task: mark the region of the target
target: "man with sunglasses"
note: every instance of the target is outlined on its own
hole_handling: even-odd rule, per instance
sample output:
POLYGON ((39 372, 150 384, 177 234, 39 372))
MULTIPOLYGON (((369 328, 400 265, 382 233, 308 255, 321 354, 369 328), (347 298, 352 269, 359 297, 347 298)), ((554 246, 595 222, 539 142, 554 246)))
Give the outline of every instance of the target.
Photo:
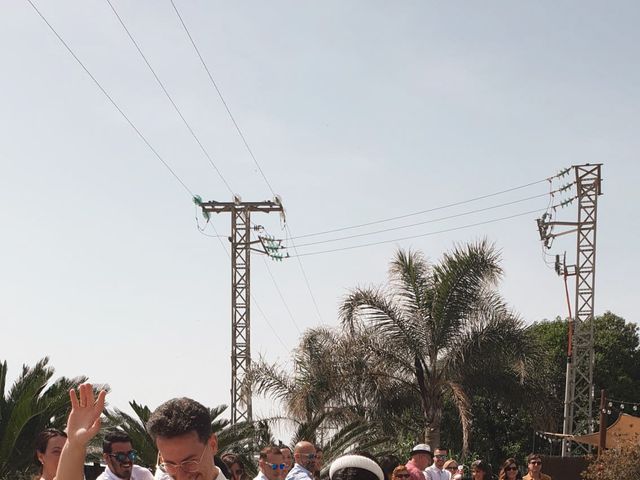
POLYGON ((523 478, 523 480, 552 480, 550 476, 545 474, 541 472, 542 468, 542 460, 539 454, 532 453, 527 457, 528 473, 523 478))
POLYGON ((132 446, 130 437, 125 432, 117 431, 106 432, 103 442, 103 458, 106 464, 106 470, 99 476, 97 480, 153 480, 153 476, 149 470, 134 464, 136 457, 136 452, 132 446))
POLYGON ((448 454, 448 450, 443 448, 439 447, 435 449, 433 459, 434 457, 434 463, 425 469, 426 479, 429 480, 451 480, 451 475, 448 470, 444 469, 444 465, 447 460, 448 454))
POLYGON ((286 468, 281 450, 277 447, 272 445, 264 448, 260 451, 258 464, 259 472, 254 480, 279 480, 283 479, 286 468))
POLYGON ((307 441, 301 441, 296 444, 294 448, 294 465, 287 475, 286 480, 313 480, 313 473, 315 469, 316 455, 315 445, 307 441))

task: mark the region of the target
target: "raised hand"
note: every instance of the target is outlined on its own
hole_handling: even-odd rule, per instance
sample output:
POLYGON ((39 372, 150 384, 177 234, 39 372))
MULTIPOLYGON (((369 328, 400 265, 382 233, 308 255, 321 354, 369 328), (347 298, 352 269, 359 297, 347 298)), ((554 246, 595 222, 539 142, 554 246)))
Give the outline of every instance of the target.
POLYGON ((103 390, 99 392, 97 399, 94 396, 92 385, 88 383, 83 383, 78 388, 79 395, 76 395, 75 389, 71 389, 69 393, 72 409, 67 422, 67 427, 68 443, 80 446, 86 446, 91 439, 98 433, 101 424, 100 417, 104 408, 106 392, 103 390))

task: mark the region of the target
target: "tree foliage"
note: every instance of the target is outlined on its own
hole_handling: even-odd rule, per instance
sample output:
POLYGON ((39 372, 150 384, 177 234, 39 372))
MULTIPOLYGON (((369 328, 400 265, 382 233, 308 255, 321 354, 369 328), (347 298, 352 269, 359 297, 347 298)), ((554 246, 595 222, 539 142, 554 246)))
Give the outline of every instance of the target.
POLYGON ((48 365, 49 359, 45 357, 32 366, 23 365, 21 373, 8 391, 6 383, 8 367, 6 361, 0 363, 0 478, 7 477, 15 478, 34 469, 34 442, 36 434, 46 428, 54 428, 63 429, 66 424, 66 418, 69 406, 68 389, 85 381, 85 377, 69 378, 61 377, 53 381, 54 369, 48 365))

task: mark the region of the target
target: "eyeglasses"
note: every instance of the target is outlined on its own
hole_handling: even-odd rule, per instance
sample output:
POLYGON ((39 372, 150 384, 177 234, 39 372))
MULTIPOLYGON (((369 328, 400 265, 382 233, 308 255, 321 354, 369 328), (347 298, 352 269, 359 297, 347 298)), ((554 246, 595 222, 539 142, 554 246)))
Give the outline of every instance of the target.
POLYGON ((300 457, 310 459, 308 460, 316 459, 317 455, 313 453, 305 454, 297 453, 293 456, 298 456, 300 457))
POLYGON ((518 467, 514 466, 510 466, 505 469, 505 471, 517 471, 518 469, 518 467))
POLYGON ((130 451, 125 453, 124 452, 112 453, 106 454, 110 457, 113 458, 119 462, 120 463, 125 463, 130 461, 133 462, 137 457, 137 453, 134 449, 130 451))
POLYGON ((189 460, 178 463, 178 464, 167 462, 160 463, 159 466, 162 471, 171 475, 175 475, 178 469, 180 469, 186 473, 193 473, 197 472, 198 467, 202 461, 207 450, 206 444, 204 449, 199 460, 197 461, 193 460, 189 460))
POLYGON ((536 460, 529 462, 530 464, 535 465, 541 465, 542 463, 542 461, 536 460))
POLYGON ((447 455, 445 454, 440 454, 433 456, 438 459, 446 459, 447 457, 447 455))
POLYGON ((273 463, 265 462, 265 464, 270 466, 273 470, 283 470, 287 467, 286 466, 284 463, 278 464, 273 463))

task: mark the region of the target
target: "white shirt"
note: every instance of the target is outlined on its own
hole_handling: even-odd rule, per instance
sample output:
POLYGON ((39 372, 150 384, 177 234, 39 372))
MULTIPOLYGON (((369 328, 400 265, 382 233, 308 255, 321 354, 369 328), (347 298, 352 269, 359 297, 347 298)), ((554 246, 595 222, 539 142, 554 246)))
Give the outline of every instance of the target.
MULTIPOLYGON (((140 466, 134 464, 132 467, 131 480, 154 480, 153 474, 147 469, 140 466)), ((107 466, 102 474, 98 476, 96 480, 122 480, 111 471, 108 466, 107 466)))
POLYGON ((437 467, 434 463, 425 470, 425 475, 428 480, 450 480, 451 476, 450 472, 446 470, 442 469, 442 470, 437 467))

